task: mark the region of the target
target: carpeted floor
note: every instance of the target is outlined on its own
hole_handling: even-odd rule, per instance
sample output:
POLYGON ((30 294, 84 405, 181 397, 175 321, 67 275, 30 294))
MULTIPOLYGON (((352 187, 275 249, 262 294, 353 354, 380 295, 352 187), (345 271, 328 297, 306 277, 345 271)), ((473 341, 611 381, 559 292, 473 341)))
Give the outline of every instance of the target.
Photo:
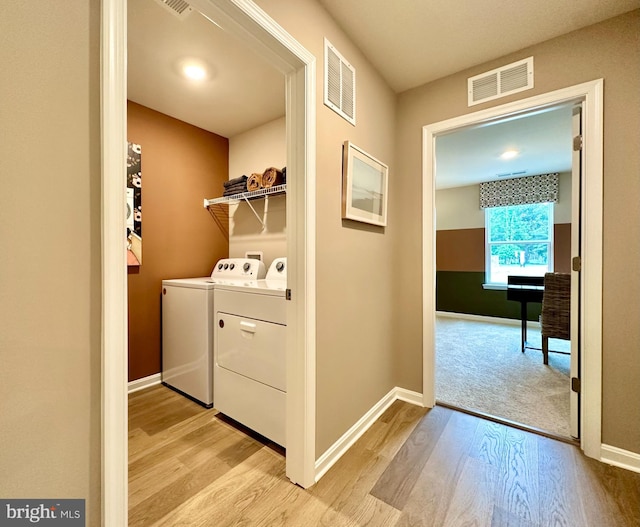
MULTIPOLYGON (((436 323, 436 400, 493 415, 566 437, 570 437, 569 416, 569 378, 570 356, 550 353, 548 366, 543 365, 541 352, 527 349, 524 355, 520 350, 520 327, 497 323, 481 322, 438 316, 436 323)), ((569 351, 571 344, 567 341, 550 339, 550 350, 569 351)), ((540 347, 540 330, 528 329, 528 340, 533 346, 540 347)))

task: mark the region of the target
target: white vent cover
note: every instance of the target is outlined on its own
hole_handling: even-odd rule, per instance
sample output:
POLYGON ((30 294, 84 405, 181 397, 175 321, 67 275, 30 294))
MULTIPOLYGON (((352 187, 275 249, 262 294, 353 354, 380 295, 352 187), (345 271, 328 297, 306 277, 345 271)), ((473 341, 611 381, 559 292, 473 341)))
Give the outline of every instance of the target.
POLYGON ((182 19, 186 18, 193 10, 193 9, 186 1, 182 0, 156 0, 156 2, 162 6, 168 11, 179 18, 182 19))
POLYGON ((470 106, 503 97, 511 94, 530 89, 534 87, 533 56, 519 61, 481 74, 468 79, 468 105, 470 106))
POLYGON ((356 87, 355 68, 348 63, 344 58, 329 41, 325 38, 325 65, 324 88, 324 104, 333 110, 353 125, 355 126, 356 122, 356 87))

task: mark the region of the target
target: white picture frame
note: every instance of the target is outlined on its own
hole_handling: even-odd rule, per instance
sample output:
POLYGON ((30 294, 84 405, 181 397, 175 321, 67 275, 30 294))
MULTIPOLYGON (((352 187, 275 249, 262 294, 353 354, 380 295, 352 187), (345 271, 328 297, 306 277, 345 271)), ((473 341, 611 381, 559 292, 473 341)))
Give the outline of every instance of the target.
POLYGON ((342 218, 385 227, 387 222, 388 166, 366 152, 349 141, 345 141, 343 147, 342 202, 342 218))

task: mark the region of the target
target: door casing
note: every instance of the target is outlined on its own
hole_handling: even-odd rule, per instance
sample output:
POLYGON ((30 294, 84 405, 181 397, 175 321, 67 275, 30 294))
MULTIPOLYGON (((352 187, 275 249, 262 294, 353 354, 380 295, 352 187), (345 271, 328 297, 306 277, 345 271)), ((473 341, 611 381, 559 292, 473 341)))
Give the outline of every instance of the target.
POLYGON ((589 211, 589 222, 585 222, 585 213, 581 215, 581 243, 582 271, 579 306, 582 318, 578 329, 582 350, 580 373, 581 384, 580 433, 581 448, 588 457, 601 458, 602 359, 602 254, 603 176, 603 79, 592 81, 423 126, 423 198, 422 202, 423 236, 423 404, 428 407, 435 406, 435 204, 435 139, 437 135, 504 117, 514 116, 535 110, 570 102, 582 102, 584 115, 582 190, 580 205, 582 211, 589 211))

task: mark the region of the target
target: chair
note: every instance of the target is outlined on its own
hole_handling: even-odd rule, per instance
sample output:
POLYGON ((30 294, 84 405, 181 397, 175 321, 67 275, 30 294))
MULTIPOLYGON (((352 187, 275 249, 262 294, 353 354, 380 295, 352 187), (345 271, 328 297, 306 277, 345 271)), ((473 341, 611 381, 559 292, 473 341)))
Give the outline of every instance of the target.
POLYGON ((571 275, 567 273, 546 273, 544 277, 544 290, 542 302, 541 325, 543 363, 548 365, 548 355, 549 351, 548 342, 548 338, 557 338, 566 340, 570 340, 570 312, 571 290, 571 275))

